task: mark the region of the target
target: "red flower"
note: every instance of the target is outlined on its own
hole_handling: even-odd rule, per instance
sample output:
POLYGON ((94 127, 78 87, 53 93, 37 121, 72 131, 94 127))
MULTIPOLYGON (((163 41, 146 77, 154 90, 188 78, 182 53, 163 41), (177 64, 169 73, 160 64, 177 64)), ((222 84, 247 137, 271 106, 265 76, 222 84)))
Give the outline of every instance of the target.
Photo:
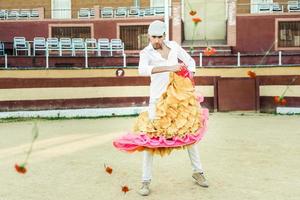
POLYGON ((195 84, 193 76, 189 71, 184 63, 181 63, 180 66, 181 66, 181 70, 177 72, 176 73, 176 74, 185 78, 189 78, 191 81, 193 86, 195 86, 195 84))
POLYGON ((278 97, 280 96, 275 96, 274 99, 275 104, 280 105, 286 106, 285 105, 287 104, 287 100, 283 98, 285 97, 282 96, 278 97))
POLYGON ((188 13, 192 16, 193 16, 197 14, 198 13, 194 10, 192 10, 188 13))
POLYGON ((195 17, 191 19, 193 20, 193 21, 196 26, 200 21, 201 23, 202 19, 198 17, 195 17))
POLYGON ((256 77, 256 73, 254 71, 250 70, 247 72, 247 73, 249 77, 254 78, 256 77))
POLYGON ((129 193, 130 188, 129 190, 128 186, 124 185, 123 187, 122 185, 122 193, 123 191, 125 195, 128 191, 129 193))
POLYGON ((24 174, 28 171, 27 170, 24 165, 21 165, 15 164, 15 169, 18 173, 23 174, 24 174))
POLYGON ((182 63, 181 65, 180 63, 181 69, 181 70, 175 73, 178 75, 184 77, 189 77, 189 75, 190 75, 188 70, 186 66, 182 63))
POLYGON ((277 104, 279 104, 280 101, 280 97, 279 96, 275 96, 274 98, 274 102, 277 104))
POLYGON ((216 49, 211 47, 207 47, 206 49, 205 47, 204 54, 206 56, 210 56, 215 54, 216 53, 216 49))
POLYGON ((285 106, 287 104, 287 100, 283 98, 280 103, 281 105, 285 106))
POLYGON ((109 174, 112 174, 113 170, 110 166, 107 166, 104 164, 105 171, 109 174))

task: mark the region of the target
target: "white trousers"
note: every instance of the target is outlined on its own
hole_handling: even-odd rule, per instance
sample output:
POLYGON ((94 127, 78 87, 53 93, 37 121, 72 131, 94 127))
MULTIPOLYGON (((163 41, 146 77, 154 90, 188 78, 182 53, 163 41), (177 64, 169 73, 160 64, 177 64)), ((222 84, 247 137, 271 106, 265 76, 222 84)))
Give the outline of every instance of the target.
MULTIPOLYGON (((142 182, 150 182, 152 178, 152 177, 153 155, 147 151, 144 151, 143 153, 143 157, 142 176, 142 182)), ((198 172, 202 173, 203 172, 202 165, 200 161, 200 158, 197 146, 197 144, 193 144, 195 145, 191 145, 187 148, 188 154, 190 159, 193 172, 198 172)), ((148 112, 150 120, 153 119, 155 119, 155 107, 157 100, 158 99, 152 100, 150 99, 148 112)))

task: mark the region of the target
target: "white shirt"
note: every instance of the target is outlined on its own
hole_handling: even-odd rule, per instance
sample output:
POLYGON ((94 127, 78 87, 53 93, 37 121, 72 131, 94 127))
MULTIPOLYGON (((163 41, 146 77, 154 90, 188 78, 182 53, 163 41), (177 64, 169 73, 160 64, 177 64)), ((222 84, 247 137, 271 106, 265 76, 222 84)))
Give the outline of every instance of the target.
POLYGON ((177 65, 179 59, 187 66, 189 71, 194 72, 196 70, 195 66, 195 62, 193 58, 181 47, 177 43, 173 41, 164 41, 164 44, 170 49, 168 59, 164 59, 159 52, 156 51, 151 44, 144 48, 140 53, 139 65, 138 69, 141 76, 150 76, 151 80, 150 87, 150 102, 153 100, 158 99, 166 89, 169 82, 169 72, 165 72, 152 74, 152 70, 154 67, 167 66, 177 65))

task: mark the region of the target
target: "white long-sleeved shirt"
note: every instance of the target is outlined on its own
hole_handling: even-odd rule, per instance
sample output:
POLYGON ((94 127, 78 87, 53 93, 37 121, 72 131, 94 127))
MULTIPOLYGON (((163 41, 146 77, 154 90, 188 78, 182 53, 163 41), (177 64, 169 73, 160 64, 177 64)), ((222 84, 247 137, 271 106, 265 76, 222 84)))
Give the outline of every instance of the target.
POLYGON ((168 59, 164 59, 159 52, 156 51, 151 44, 144 48, 140 53, 139 65, 138 69, 141 76, 150 76, 151 80, 150 87, 150 101, 159 98, 166 89, 169 82, 169 72, 165 72, 152 74, 152 69, 156 67, 167 66, 178 65, 178 59, 182 61, 188 67, 188 71, 195 72, 196 68, 195 67, 195 62, 193 58, 181 47, 177 43, 173 41, 164 41, 165 45, 170 48, 168 59))

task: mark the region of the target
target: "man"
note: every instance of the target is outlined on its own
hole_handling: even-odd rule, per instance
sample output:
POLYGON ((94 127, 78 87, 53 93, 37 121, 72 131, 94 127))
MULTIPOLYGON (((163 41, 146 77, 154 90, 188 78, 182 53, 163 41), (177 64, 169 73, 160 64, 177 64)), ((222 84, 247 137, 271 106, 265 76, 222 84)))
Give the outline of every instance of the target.
MULTIPOLYGON (((186 65, 191 73, 195 73, 195 62, 190 55, 175 42, 173 41, 165 41, 165 25, 162 21, 156 20, 149 25, 148 31, 149 45, 140 52, 139 68, 139 74, 143 76, 150 76, 151 80, 150 87, 150 96, 148 112, 150 120, 154 120, 155 118, 156 103, 167 87, 169 83, 169 72, 177 72, 181 70, 178 60, 179 58, 186 65)), ((201 187, 208 187, 208 184, 203 174, 203 170, 201 164, 197 147, 195 144, 188 147, 188 153, 190 158, 193 171, 193 175, 192 176, 201 187)), ((144 151, 142 178, 142 186, 138 193, 143 196, 150 195, 150 184, 152 177, 152 171, 153 155, 147 151, 144 151)))

